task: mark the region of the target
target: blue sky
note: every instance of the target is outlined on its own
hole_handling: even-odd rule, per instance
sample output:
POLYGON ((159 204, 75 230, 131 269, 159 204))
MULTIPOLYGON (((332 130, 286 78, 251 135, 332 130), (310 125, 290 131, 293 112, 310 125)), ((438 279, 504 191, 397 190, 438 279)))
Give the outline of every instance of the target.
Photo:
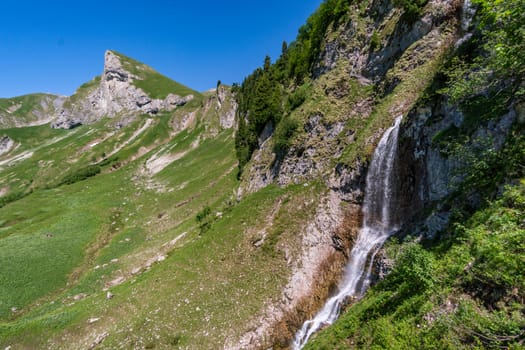
POLYGON ((99 0, 41 1, 3 0, 2 5, 2 18, 0 22, 0 97, 9 97, 36 92, 46 92, 67 95, 72 94, 79 85, 102 73, 104 50, 112 49, 145 63, 171 78, 200 91, 214 87, 219 78, 224 84, 239 82, 255 68, 262 65, 265 55, 269 54, 273 61, 280 53, 282 41, 293 41, 299 28, 310 14, 319 6, 322 0, 277 0, 255 1, 228 0, 224 1, 189 0, 181 1, 156 0, 142 1, 133 0, 123 1, 99 0))

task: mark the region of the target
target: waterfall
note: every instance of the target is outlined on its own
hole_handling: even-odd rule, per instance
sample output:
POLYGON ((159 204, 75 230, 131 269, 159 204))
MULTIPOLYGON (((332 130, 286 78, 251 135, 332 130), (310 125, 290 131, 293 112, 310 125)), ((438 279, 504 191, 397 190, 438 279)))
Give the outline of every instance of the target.
POLYGON ((469 32, 470 26, 474 17, 476 12, 476 8, 472 4, 471 0, 464 0, 462 11, 461 20, 461 28, 464 34, 455 44, 456 49, 472 37, 472 32, 469 32))
POLYGON ((399 126, 402 118, 398 117, 393 125, 385 132, 376 148, 367 174, 365 196, 363 206, 363 224, 349 257, 349 262, 345 269, 343 280, 336 295, 330 297, 322 309, 316 314, 314 318, 305 322, 302 327, 296 334, 293 344, 293 349, 302 349, 312 335, 322 327, 333 323, 339 315, 342 305, 348 297, 360 298, 365 293, 371 282, 371 271, 375 256, 387 238, 398 229, 393 210, 393 204, 395 204, 395 191, 393 186, 394 176, 393 170, 397 150, 399 126))

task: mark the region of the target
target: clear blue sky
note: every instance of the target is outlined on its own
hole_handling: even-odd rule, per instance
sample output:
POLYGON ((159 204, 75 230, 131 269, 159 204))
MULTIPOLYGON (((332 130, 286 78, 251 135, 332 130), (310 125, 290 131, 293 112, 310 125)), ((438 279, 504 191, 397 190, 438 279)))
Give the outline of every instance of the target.
POLYGON ((67 95, 72 94, 79 85, 102 73, 104 50, 112 49, 145 63, 171 78, 200 91, 214 87, 218 79, 227 84, 239 82, 255 68, 262 65, 265 55, 269 54, 273 61, 280 53, 282 41, 293 41, 299 28, 310 14, 319 6, 322 0, 268 0, 264 1, 236 0, 213 1, 199 0, 171 1, 167 0, 127 1, 96 0, 42 1, 3 0, 0 24, 0 97, 9 97, 36 92, 46 92, 67 95))

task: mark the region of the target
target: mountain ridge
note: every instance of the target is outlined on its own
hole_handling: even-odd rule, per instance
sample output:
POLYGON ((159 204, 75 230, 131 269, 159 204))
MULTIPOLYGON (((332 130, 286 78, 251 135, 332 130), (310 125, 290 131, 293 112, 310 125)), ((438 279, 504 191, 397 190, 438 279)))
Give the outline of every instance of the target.
POLYGON ((104 66, 102 74, 83 84, 70 96, 62 96, 37 93, 0 100, 0 123, 3 127, 46 124, 50 122, 52 127, 68 129, 86 123, 94 123, 103 117, 130 116, 139 113, 143 113, 152 115, 164 111, 170 111, 189 102, 194 98, 202 99, 202 94, 170 79, 157 72, 152 68, 135 60, 115 51, 107 50, 104 55, 104 66), (45 115, 44 119, 40 118, 45 115))
POLYGON ((43 125, 3 128, 0 134, 0 254, 0 346, 13 348, 92 349, 96 348, 289 349, 296 333, 336 291, 362 225, 367 176, 375 148, 385 131, 402 115, 389 192, 396 194, 391 217, 400 226, 368 263, 371 288, 362 296, 347 296, 339 320, 315 334, 304 348, 319 349, 359 348, 468 349, 523 345, 525 283, 518 262, 523 260, 525 195, 525 113, 523 68, 518 63, 523 42, 513 40, 524 19, 511 2, 439 0, 422 1, 390 0, 351 1, 325 0, 300 30, 295 42, 283 45, 282 55, 272 62, 269 57, 240 84, 199 93, 150 77, 157 72, 114 51, 106 52, 104 74, 81 86, 63 106, 62 130, 43 125), (173 107, 167 100, 170 93, 193 98, 173 107), (143 81, 154 82, 154 90, 139 87, 143 81), (510 54, 501 56, 494 46, 510 54))

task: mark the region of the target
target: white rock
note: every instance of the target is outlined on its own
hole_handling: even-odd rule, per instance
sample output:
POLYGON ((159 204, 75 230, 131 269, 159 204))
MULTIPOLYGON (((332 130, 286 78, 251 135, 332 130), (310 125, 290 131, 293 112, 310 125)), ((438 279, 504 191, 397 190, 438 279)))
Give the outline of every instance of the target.
POLYGON ((81 124, 89 124, 97 121, 104 117, 113 117, 119 115, 131 116, 143 114, 156 114, 162 110, 170 111, 192 100, 195 96, 189 95, 183 97, 173 94, 169 94, 164 100, 151 98, 141 89, 136 86, 132 83, 140 78, 126 70, 123 66, 120 57, 111 51, 106 51, 104 69, 99 85, 93 88, 92 91, 88 92, 87 96, 79 101, 75 101, 71 107, 61 109, 52 125, 55 128, 64 128, 68 129, 81 124))

